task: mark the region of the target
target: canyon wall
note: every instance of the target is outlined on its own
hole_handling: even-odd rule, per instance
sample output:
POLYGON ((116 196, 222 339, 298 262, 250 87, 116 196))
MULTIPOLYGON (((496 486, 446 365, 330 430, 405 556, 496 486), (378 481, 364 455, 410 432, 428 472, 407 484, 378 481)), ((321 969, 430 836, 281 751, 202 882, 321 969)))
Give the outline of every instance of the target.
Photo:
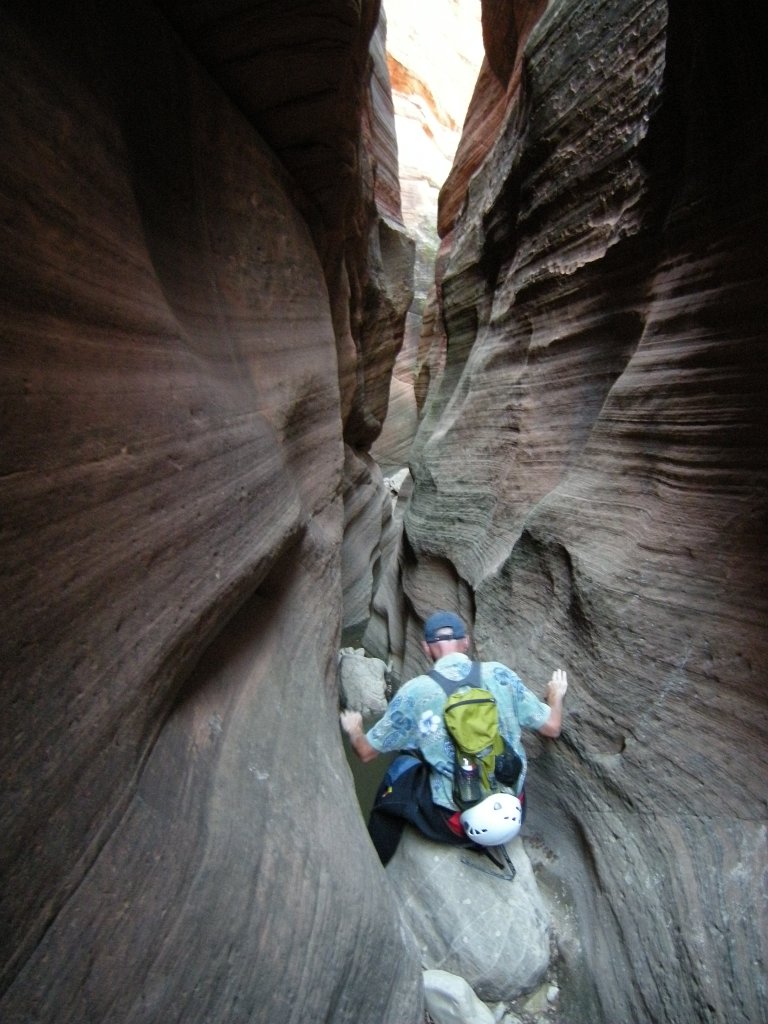
POLYGON ((572 1021, 752 1024, 765 1018, 766 538, 766 37, 757 7, 619 0, 483 3, 485 58, 453 169, 441 195, 435 299, 419 341, 415 394, 422 421, 409 461, 415 482, 400 547, 370 448, 386 415, 390 377, 411 295, 412 247, 402 228, 382 21, 375 0, 41 4, 8 0, 0 9, 0 302, 2 306, 3 786, 1 1018, 11 1024, 293 1021, 418 1023, 422 1016, 420 962, 365 833, 338 733, 337 647, 367 630, 366 645, 406 675, 419 666, 418 624, 435 604, 454 606, 471 620, 478 654, 508 661, 539 693, 555 664, 571 674, 566 731, 558 743, 532 742, 527 833, 542 884, 562 910, 556 933, 563 1016, 572 1021))
MULTIPOLYGON (((365 451, 385 414, 388 383, 410 297, 412 248, 400 221, 392 113, 378 3, 83 3, 4 3, 0 12, 0 169, 3 577, 1 1018, 8 1024, 107 1022, 419 1021, 422 1006, 420 969, 365 834, 338 731, 336 665, 344 620, 343 535, 360 474, 377 475, 365 451)), ((358 529, 375 557, 387 495, 358 529)))
POLYGON ((538 871, 562 910, 559 944, 564 1018, 576 1021, 752 1024, 766 1020, 766 680, 768 676, 766 543, 768 335, 768 211, 763 178, 768 154, 765 22, 754 3, 728 14, 713 4, 571 0, 498 4, 482 4, 486 57, 452 173, 442 191, 436 302, 421 337, 423 416, 411 457, 413 492, 405 515, 401 574, 381 587, 367 640, 372 653, 395 650, 405 678, 421 665, 417 642, 422 619, 435 606, 453 607, 469 618, 478 655, 508 662, 540 693, 554 666, 564 666, 570 675, 565 732, 558 743, 533 743, 526 836, 546 851, 538 871))

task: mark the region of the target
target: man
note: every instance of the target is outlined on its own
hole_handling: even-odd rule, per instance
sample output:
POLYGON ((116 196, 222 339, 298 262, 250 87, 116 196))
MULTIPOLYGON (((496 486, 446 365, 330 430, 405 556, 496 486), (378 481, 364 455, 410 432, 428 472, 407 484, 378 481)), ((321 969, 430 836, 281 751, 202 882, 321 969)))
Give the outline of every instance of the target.
MULTIPOLYGON (((367 764, 386 751, 413 751, 393 761, 377 794, 369 822, 369 832, 383 864, 387 863, 394 853, 407 820, 435 841, 471 847, 459 821, 459 814, 452 797, 454 749, 441 716, 447 693, 430 675, 418 675, 403 685, 393 698, 383 718, 364 734, 361 713, 347 710, 340 714, 341 725, 358 757, 367 764)), ((514 789, 523 804, 526 762, 520 731, 525 726, 553 739, 559 736, 562 726, 564 697, 568 680, 564 670, 556 670, 549 681, 545 704, 536 697, 509 668, 498 662, 483 662, 480 668, 481 678, 473 684, 487 689, 496 697, 501 734, 521 759, 522 767, 514 789)), ((459 682, 469 675, 472 663, 467 654, 471 641, 461 617, 443 609, 430 616, 425 623, 423 649, 443 678, 459 682)))

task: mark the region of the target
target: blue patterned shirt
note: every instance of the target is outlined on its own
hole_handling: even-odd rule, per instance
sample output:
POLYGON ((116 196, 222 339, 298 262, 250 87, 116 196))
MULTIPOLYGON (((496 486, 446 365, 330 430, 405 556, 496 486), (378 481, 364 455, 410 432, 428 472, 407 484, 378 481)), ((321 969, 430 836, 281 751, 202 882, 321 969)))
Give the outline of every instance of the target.
MULTIPOLYGON (((451 809, 456 809, 451 795, 454 759, 453 745, 444 725, 442 713, 446 695, 439 683, 426 675, 419 675, 405 683, 394 696, 385 714, 366 734, 369 743, 380 752, 419 750, 431 767, 431 784, 433 800, 439 805, 451 809)), ((496 698, 502 735, 524 762, 515 790, 519 794, 525 782, 526 759, 521 737, 521 728, 539 729, 549 718, 551 708, 535 696, 512 670, 497 662, 482 662, 481 667, 481 680, 473 684, 488 689, 496 698)), ((462 680, 470 673, 471 661, 465 654, 451 653, 439 659, 434 668, 448 679, 462 680)))

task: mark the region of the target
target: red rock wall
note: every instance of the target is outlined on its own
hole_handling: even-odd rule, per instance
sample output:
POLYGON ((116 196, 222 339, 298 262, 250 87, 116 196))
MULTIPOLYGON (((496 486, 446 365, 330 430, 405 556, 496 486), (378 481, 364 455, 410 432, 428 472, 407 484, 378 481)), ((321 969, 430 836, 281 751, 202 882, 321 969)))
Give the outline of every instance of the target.
POLYGON ((145 3, 4 4, 0 19, 0 292, 2 344, 3 676, 0 755, 3 779, 0 1016, 4 1022, 227 1022, 251 1020, 419 1021, 421 977, 364 832, 339 738, 335 666, 343 616, 341 559, 345 452, 374 430, 382 401, 367 401, 378 372, 388 377, 408 296, 408 258, 389 195, 382 225, 371 183, 376 163, 395 147, 377 136, 387 117, 372 117, 376 91, 366 88, 376 3, 296 4, 288 19, 283 5, 257 5, 230 17, 220 3, 215 33, 204 23, 204 5, 165 5, 172 21, 145 3), (242 45, 279 40, 297 118, 279 117, 270 149, 243 97, 251 88, 268 111, 286 78, 240 62, 242 45), (322 35, 324 14, 340 31, 334 66, 317 67, 300 43, 322 35), (331 117, 300 105, 327 73, 331 117), (388 333, 366 338, 380 275, 388 333), (301 151, 291 133, 309 125, 318 139, 301 151), (212 53, 193 52, 197 20, 212 53), (308 177, 288 158, 307 159, 308 177))
POLYGON ((412 245, 402 231, 392 106, 383 43, 383 27, 378 28, 380 0, 302 0, 288 5, 281 0, 249 5, 230 0, 210 0, 192 4, 185 0, 163 0, 160 4, 190 47, 283 162, 300 189, 295 199, 311 226, 329 288, 336 340, 346 440, 354 447, 367 448, 378 433, 385 415, 391 366, 402 338, 402 319, 409 303, 412 245))
MULTIPOLYGON (((435 370, 412 460, 415 489, 406 515, 403 578, 410 618, 403 674, 416 667, 418 620, 435 605, 455 606, 472 620, 478 652, 511 663, 540 692, 554 666, 566 665, 571 679, 566 730, 559 743, 535 746, 527 830, 552 852, 546 874, 575 915, 574 937, 562 939, 563 1013, 571 1020, 751 1023, 764 1015, 766 820, 766 621, 767 376, 766 131, 765 31, 754 4, 725 20, 713 5, 569 1, 548 7, 520 52, 495 53, 481 76, 454 173, 444 191, 446 233, 433 350, 425 359, 435 370), (489 104, 495 111, 504 89, 504 117, 487 118, 489 104), (519 67, 518 87, 507 92, 506 74, 519 67)), ((502 5, 486 3, 486 21, 502 5)))

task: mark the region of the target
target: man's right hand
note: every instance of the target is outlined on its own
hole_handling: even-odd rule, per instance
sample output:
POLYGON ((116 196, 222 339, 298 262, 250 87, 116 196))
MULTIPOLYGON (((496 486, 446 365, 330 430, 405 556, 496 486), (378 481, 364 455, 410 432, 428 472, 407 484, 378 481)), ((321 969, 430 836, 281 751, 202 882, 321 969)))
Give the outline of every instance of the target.
POLYGON ((362 715, 359 711, 347 710, 341 712, 339 717, 341 726, 344 731, 348 736, 352 740, 363 733, 363 720, 362 715))
POLYGON ((367 763, 375 759, 379 753, 368 741, 363 731, 363 718, 360 712, 347 709, 341 712, 339 716, 341 727, 347 735, 355 752, 363 763, 367 763))

